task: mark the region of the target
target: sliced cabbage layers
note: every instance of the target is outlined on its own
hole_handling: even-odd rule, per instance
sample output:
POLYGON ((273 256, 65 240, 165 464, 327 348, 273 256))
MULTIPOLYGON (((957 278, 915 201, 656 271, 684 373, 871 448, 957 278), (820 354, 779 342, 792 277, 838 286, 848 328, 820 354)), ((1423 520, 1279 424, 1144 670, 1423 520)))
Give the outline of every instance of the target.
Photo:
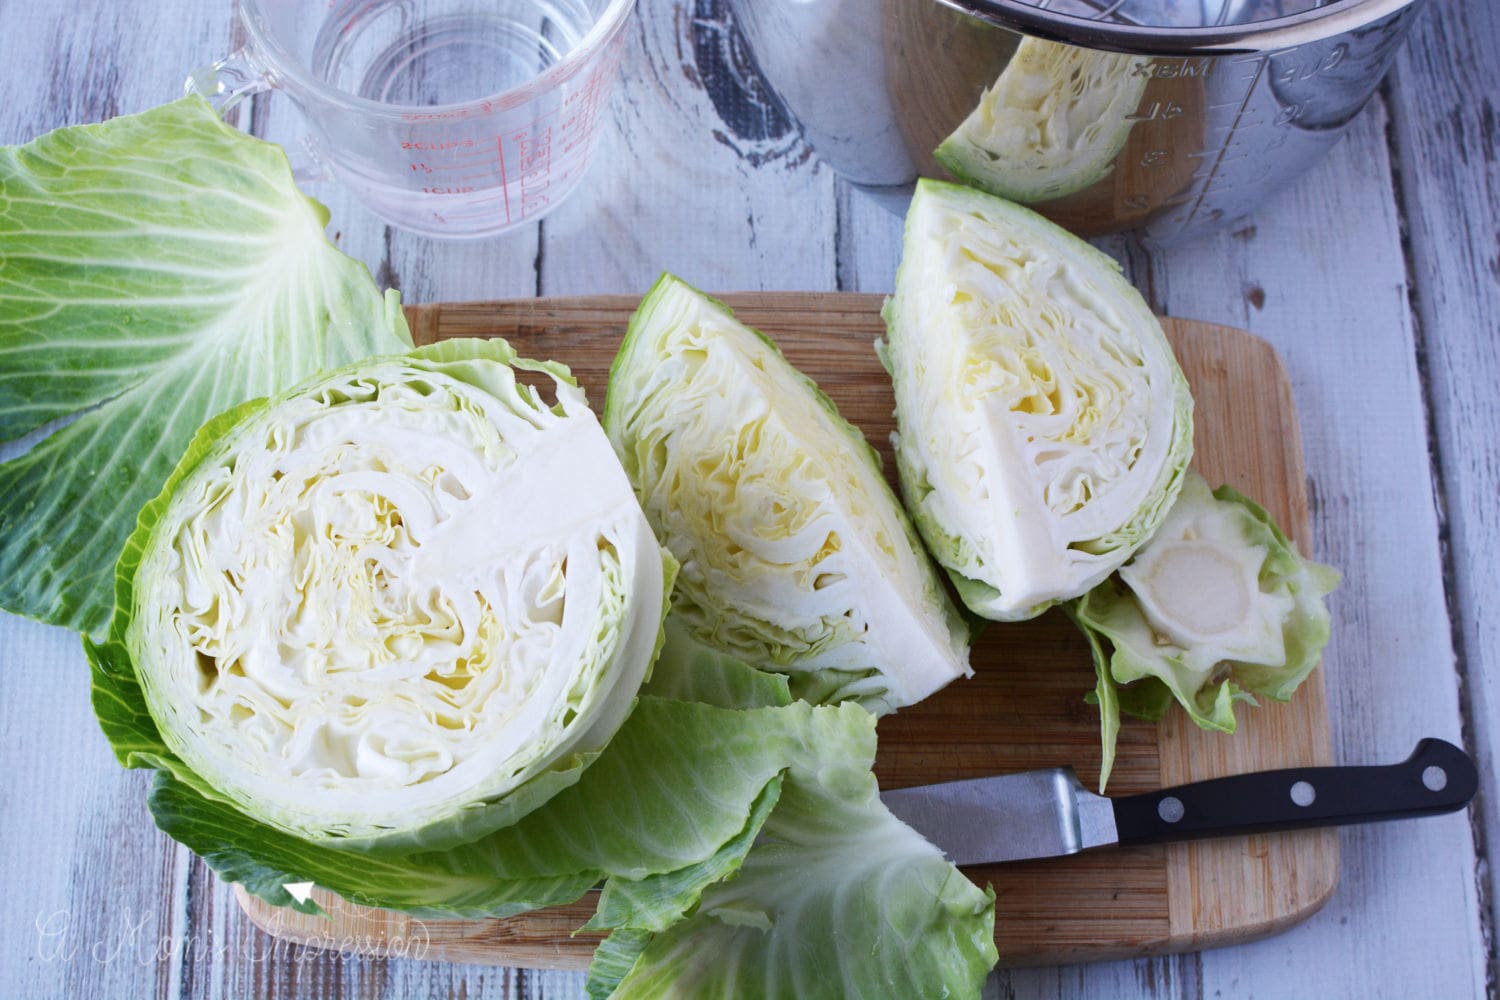
POLYGON ((672 609, 699 641, 747 662, 791 675, 794 691, 813 701, 854 699, 877 713, 913 703, 968 672, 966 631, 866 442, 810 380, 793 368, 770 341, 735 320, 728 309, 669 275, 660 280, 635 313, 611 373, 604 424, 658 536, 681 564, 672 609))
POLYGON ((155 762, 210 796, 234 804, 250 817, 308 839, 364 847, 461 842, 508 823, 574 781, 626 716, 654 654, 671 570, 602 431, 564 367, 518 359, 504 342, 456 341, 323 374, 277 398, 252 402, 206 425, 132 538, 112 642, 99 651, 106 670, 134 670, 162 739, 179 761, 155 762), (555 404, 517 378, 521 371, 555 391, 555 404))
POLYGON ((1045 202, 1079 191, 1108 175, 1134 124, 1132 117, 1150 79, 1148 58, 1104 52, 1029 37, 1023 39, 1005 69, 958 128, 937 149, 934 156, 958 178, 990 192, 1029 204, 1045 202))
POLYGON ((880 354, 894 381, 897 419, 896 454, 906 503, 931 551, 950 572, 964 601, 977 614, 1000 621, 1030 618, 1055 602, 1079 596, 1116 570, 1154 531, 1175 498, 1192 451, 1191 400, 1186 382, 1157 320, 1111 259, 1030 211, 980 192, 940 182, 920 181, 909 211, 896 293, 886 304, 887 337, 880 354))

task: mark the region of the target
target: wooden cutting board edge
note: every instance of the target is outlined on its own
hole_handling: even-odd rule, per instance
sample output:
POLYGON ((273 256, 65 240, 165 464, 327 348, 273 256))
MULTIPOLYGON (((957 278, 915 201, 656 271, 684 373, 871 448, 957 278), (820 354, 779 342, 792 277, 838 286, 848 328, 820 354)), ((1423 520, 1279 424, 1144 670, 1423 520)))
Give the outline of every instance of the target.
MULTIPOLYGON (((1338 838, 1335 829, 1160 846, 1166 883, 1167 917, 1165 929, 1109 942, 1063 944, 1039 953, 1002 953, 1002 966, 1084 962, 1183 952, 1251 941, 1286 930, 1317 912, 1335 892, 1338 879, 1338 838), (1291 871, 1291 885, 1254 884, 1269 866, 1291 871), (1269 913, 1248 903, 1257 898, 1276 898, 1280 904, 1269 913)), ((592 908, 584 903, 525 915, 547 932, 507 935, 504 921, 424 921, 354 906, 318 889, 314 896, 335 916, 332 921, 270 906, 235 886, 236 899, 257 927, 278 937, 310 946, 373 954, 398 954, 451 961, 556 969, 585 968, 595 935, 571 935, 592 908)), ((1242 366, 1271 377, 1281 427, 1291 431, 1285 442, 1285 510, 1266 504, 1306 551, 1309 531, 1305 478, 1292 389, 1283 364, 1271 344, 1240 329, 1165 316, 1162 321, 1180 355, 1201 351, 1203 359, 1183 360, 1185 370, 1205 363, 1222 375, 1242 366)), ((461 336, 494 336, 496 310, 504 310, 512 337, 557 336, 614 322, 638 303, 636 296, 613 295, 407 306, 406 313, 417 345, 461 336)), ((885 296, 859 293, 745 292, 718 296, 754 325, 775 326, 779 317, 795 318, 816 311, 820 333, 866 334, 885 296)), ((1326 691, 1321 669, 1301 685, 1292 706, 1262 702, 1257 723, 1296 725, 1290 740, 1304 755, 1288 762, 1268 761, 1264 767, 1331 764, 1326 691)), ((1198 729, 1181 713, 1173 713, 1161 728, 1160 784, 1164 786, 1216 774, 1227 740, 1198 729)), ((1216 481, 1211 458, 1200 451, 1197 463, 1210 481, 1216 481)))
MULTIPOLYGON (((1336 828, 1295 833, 1168 845, 1169 952, 1241 943, 1275 934, 1310 917, 1330 899, 1338 883, 1339 843, 1336 828), (1262 855, 1281 857, 1269 865, 1291 872, 1291 883, 1272 887, 1257 884, 1262 855), (1255 893, 1282 898, 1286 904, 1267 918, 1245 904, 1255 893), (1217 874, 1212 881, 1198 877, 1209 870, 1217 874)), ((1224 366, 1227 377, 1194 384, 1195 401, 1201 410, 1213 405, 1204 392, 1233 385, 1232 373, 1240 368, 1266 373, 1274 388, 1277 424, 1291 432, 1279 444, 1284 453, 1286 494, 1279 498, 1261 498, 1305 554, 1311 554, 1311 532, 1302 444, 1294 394, 1284 362, 1271 344, 1245 330, 1165 316, 1161 321, 1186 369, 1201 371, 1216 363, 1224 366)), ((1256 725, 1272 730, 1276 737, 1256 744, 1264 755, 1252 769, 1333 764, 1324 672, 1317 668, 1295 693, 1296 703, 1278 704, 1263 698, 1253 717, 1256 725), (1311 754, 1306 757, 1281 755, 1278 751, 1294 747, 1311 754)), ((1184 713, 1174 711, 1162 721, 1161 786, 1166 787, 1246 768, 1244 760, 1228 760, 1244 748, 1191 723, 1184 713)), ((1193 465, 1212 483, 1234 481, 1212 450, 1199 446, 1193 465)), ((1241 443, 1260 444, 1273 429, 1254 425, 1240 435, 1241 443)), ((1265 422, 1271 410, 1243 414, 1245 420, 1265 422)))

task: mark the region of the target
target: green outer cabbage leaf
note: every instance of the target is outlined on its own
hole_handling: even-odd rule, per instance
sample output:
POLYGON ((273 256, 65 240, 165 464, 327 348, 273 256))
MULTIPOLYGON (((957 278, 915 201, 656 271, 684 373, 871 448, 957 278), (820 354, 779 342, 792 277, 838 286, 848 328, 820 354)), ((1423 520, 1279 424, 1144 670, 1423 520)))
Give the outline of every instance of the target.
POLYGON ((412 347, 396 293, 381 294, 364 265, 341 253, 325 238, 326 209, 299 193, 282 149, 226 126, 201 98, 194 97, 96 125, 59 129, 25 145, 0 149, 0 441, 11 441, 61 418, 82 414, 0 468, 0 608, 97 636, 108 627, 112 595, 111 570, 140 509, 161 487, 199 424, 244 399, 274 394, 318 370, 412 347))
MULTIPOLYGON (((683 923, 657 929, 635 920, 596 921, 596 925, 618 927, 597 949, 587 983, 589 997, 673 996, 716 997, 975 996, 995 959, 993 894, 976 889, 929 844, 891 816, 875 796, 874 780, 868 771, 875 749, 868 721, 847 714, 847 727, 790 766, 783 781, 781 798, 737 874, 707 889, 701 907, 683 923), (714 900, 734 900, 710 915, 714 900), (901 941, 880 937, 895 932, 901 941)), ((702 645, 669 615, 665 646, 650 688, 688 692, 730 708, 789 704, 785 681, 702 645)))
POLYGON ((654 936, 651 931, 623 928, 613 932, 598 945, 589 967, 586 989, 589 1000, 608 1000, 631 971, 654 936))
POLYGON ((919 181, 908 215, 896 292, 886 303, 887 338, 877 349, 894 383, 898 429, 893 440, 904 500, 931 553, 948 571, 961 598, 975 614, 997 621, 1031 618, 1055 603, 1078 597, 1117 569, 1159 526, 1180 487, 1192 450, 1192 402, 1186 381, 1157 320, 1109 257, 1025 208, 981 192, 926 179, 919 181))
MULTIPOLYGON (((1069 606, 1068 613, 1089 639, 1098 678, 1095 696, 1100 709, 1103 750, 1101 791, 1113 764, 1120 712, 1156 720, 1175 699, 1200 727, 1228 733, 1236 731, 1235 703, 1254 703, 1257 694, 1285 702, 1316 666, 1330 635, 1330 618, 1324 598, 1337 587, 1341 575, 1333 568, 1304 558, 1290 539, 1263 508, 1226 484, 1212 491, 1197 473, 1189 473, 1179 498, 1157 534, 1138 551, 1132 563, 1069 606), (1231 565, 1245 574, 1243 613, 1231 621, 1216 621, 1216 634, 1185 642, 1152 616, 1135 589, 1133 567, 1152 565, 1164 549, 1186 546, 1222 554, 1221 566, 1231 565)), ((1187 577, 1170 581, 1195 606, 1215 608, 1224 589, 1210 584, 1233 582, 1227 577, 1187 577)))
POLYGON ((843 706, 845 727, 792 764, 784 780, 779 801, 735 876, 705 890, 694 914, 654 935, 635 925, 624 926, 601 945, 590 968, 588 991, 593 1000, 679 996, 723 1000, 754 996, 760 1000, 812 1000, 855 997, 977 998, 996 959, 993 891, 978 889, 932 845, 884 809, 871 770, 875 752, 874 718, 843 706))
POLYGON ((669 611, 664 624, 664 643, 650 679, 640 693, 681 701, 698 702, 726 708, 751 708, 789 705, 793 699, 786 675, 756 669, 695 639, 686 623, 669 611))
POLYGON ((811 380, 791 366, 768 338, 736 321, 728 309, 671 275, 664 275, 637 308, 612 368, 603 423, 658 536, 683 566, 674 593, 673 613, 702 642, 753 664, 791 675, 794 693, 821 702, 854 700, 879 713, 914 703, 968 670, 967 626, 950 603, 906 515, 880 472, 878 456, 811 380))
POLYGON ((789 761, 806 757, 810 744, 836 738, 848 725, 836 709, 805 705, 738 711, 643 696, 610 745, 576 783, 513 824, 466 845, 407 854, 373 854, 329 847, 268 827, 163 770, 157 773, 150 804, 154 819, 164 831, 203 858, 224 880, 237 883, 269 902, 313 913, 316 904, 298 904, 285 892, 284 884, 311 881, 357 904, 397 909, 425 917, 505 917, 540 907, 571 902, 602 881, 601 912, 611 926, 661 927, 689 911, 706 885, 734 870, 776 802, 789 761))

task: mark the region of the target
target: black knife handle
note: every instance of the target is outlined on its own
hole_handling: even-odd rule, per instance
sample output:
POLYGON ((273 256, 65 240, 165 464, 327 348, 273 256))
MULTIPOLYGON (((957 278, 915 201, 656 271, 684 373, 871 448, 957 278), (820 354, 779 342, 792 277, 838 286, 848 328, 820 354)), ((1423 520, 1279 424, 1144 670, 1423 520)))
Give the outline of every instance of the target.
POLYGON ((1140 844, 1185 839, 1341 825, 1446 813, 1464 808, 1476 792, 1478 777, 1474 763, 1460 748, 1437 738, 1422 739, 1409 759, 1396 765, 1291 768, 1212 779, 1112 800, 1120 844, 1140 844))

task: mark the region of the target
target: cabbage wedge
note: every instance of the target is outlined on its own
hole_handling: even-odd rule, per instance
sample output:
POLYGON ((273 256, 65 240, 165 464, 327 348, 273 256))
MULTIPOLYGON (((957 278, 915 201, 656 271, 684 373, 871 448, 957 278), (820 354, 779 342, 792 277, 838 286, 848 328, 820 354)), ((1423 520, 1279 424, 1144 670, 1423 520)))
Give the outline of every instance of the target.
POLYGON ((1047 202, 1077 192, 1108 176, 1134 125, 1133 116, 1150 80, 1150 58, 1095 50, 1029 37, 1023 38, 1006 67, 957 129, 935 151, 935 157, 957 178, 989 192, 1027 205, 1047 202))
POLYGON ((1187 384, 1159 323, 1110 258, 1028 210, 966 187, 924 180, 919 182, 908 215, 897 289, 885 308, 888 336, 878 350, 894 382, 898 428, 894 447, 906 504, 929 549, 951 575, 963 600, 977 615, 996 620, 1021 620, 1088 591, 1124 563, 1160 524, 1180 488, 1192 447, 1192 403, 1187 384))
POLYGON ((1315 667, 1330 636, 1330 617, 1323 599, 1337 587, 1341 577, 1334 568, 1305 559, 1263 508, 1226 485, 1212 492, 1200 475, 1190 473, 1177 501, 1158 531, 1117 574, 1083 596, 1069 612, 1091 641, 1096 666, 1104 748, 1103 784, 1112 763, 1120 712, 1157 718, 1175 699, 1200 727, 1231 733, 1236 730, 1235 704, 1261 694, 1285 702, 1315 667))
POLYGON ((205 425, 126 546, 110 642, 89 648, 98 671, 135 681, 167 753, 142 753, 130 727, 146 724, 116 711, 123 698, 96 681, 98 712, 124 764, 162 767, 184 783, 270 827, 313 842, 374 850, 462 844, 513 822, 576 780, 624 721, 655 654, 673 565, 657 544, 599 425, 564 367, 520 359, 503 341, 454 341, 325 373, 273 399, 248 402, 205 425), (551 385, 555 404, 517 377, 520 371, 551 385))
POLYGON ((672 611, 698 641, 759 667, 789 674, 796 694, 814 701, 855 700, 878 713, 913 704, 968 671, 967 632, 861 433, 840 417, 830 400, 788 362, 768 339, 735 320, 727 308, 668 274, 642 300, 612 368, 604 424, 658 536, 681 564, 672 611))

